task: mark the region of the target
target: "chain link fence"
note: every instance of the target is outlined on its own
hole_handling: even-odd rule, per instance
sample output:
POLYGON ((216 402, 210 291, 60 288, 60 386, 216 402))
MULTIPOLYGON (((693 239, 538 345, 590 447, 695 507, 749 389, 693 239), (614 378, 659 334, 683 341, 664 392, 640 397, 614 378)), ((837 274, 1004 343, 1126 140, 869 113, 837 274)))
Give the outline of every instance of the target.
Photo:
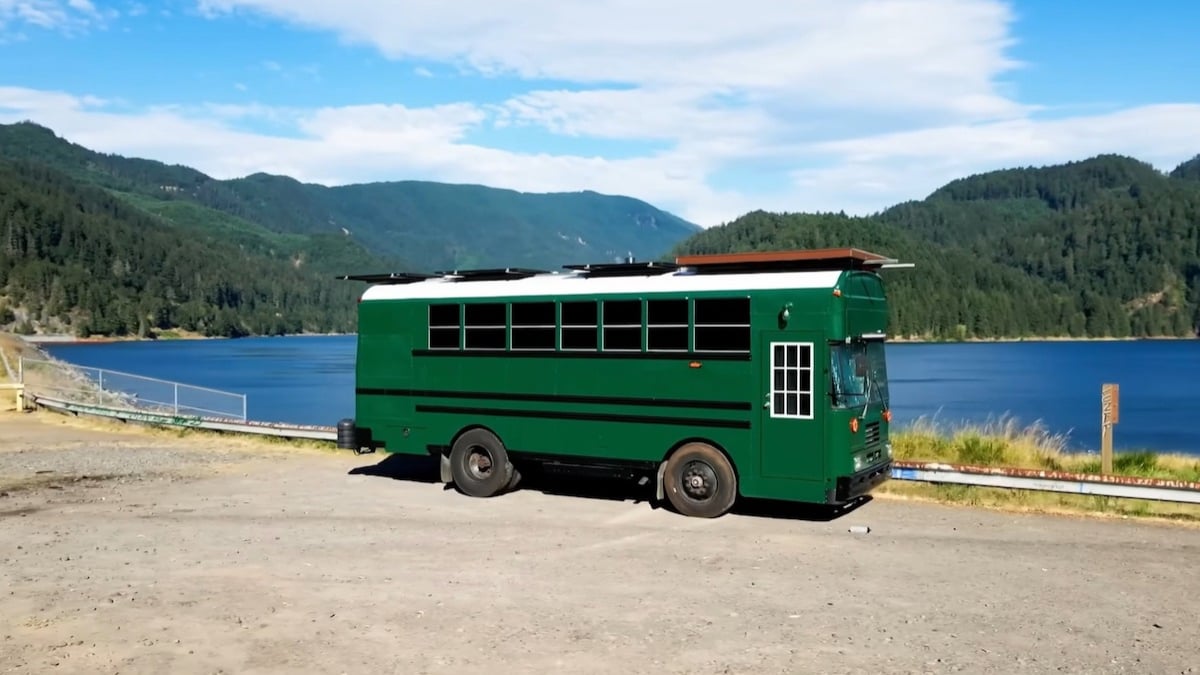
POLYGON ((24 384, 27 395, 38 395, 70 402, 111 408, 179 415, 189 415, 246 421, 247 411, 245 395, 111 370, 81 366, 55 361, 21 358, 19 365, 19 381, 24 384))

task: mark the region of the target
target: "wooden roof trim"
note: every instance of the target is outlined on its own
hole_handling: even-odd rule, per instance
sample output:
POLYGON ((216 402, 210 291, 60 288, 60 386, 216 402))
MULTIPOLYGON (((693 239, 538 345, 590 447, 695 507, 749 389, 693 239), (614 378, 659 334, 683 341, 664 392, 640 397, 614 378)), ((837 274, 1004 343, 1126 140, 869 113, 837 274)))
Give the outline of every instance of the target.
POLYGON ((856 261, 861 264, 882 264, 896 261, 882 255, 851 247, 841 248, 805 249, 724 254, 713 254, 678 256, 675 263, 682 266, 697 267, 711 265, 745 265, 796 262, 815 262, 856 261))

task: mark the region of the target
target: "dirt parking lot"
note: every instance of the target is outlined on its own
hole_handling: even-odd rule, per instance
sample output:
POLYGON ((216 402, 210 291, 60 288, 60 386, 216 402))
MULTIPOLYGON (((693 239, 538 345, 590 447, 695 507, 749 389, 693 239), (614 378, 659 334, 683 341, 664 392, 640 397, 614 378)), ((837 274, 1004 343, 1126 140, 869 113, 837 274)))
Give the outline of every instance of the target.
POLYGON ((180 436, 90 425, 46 415, 0 415, 0 672, 160 673, 481 673, 485 672, 674 673, 1183 673, 1200 672, 1200 529, 1183 525, 1001 513, 880 498, 831 521, 815 511, 761 503, 716 520, 688 519, 635 499, 638 494, 602 484, 573 484, 568 495, 531 488, 490 500, 473 500, 430 480, 423 466, 375 455, 358 456, 217 436, 180 436))

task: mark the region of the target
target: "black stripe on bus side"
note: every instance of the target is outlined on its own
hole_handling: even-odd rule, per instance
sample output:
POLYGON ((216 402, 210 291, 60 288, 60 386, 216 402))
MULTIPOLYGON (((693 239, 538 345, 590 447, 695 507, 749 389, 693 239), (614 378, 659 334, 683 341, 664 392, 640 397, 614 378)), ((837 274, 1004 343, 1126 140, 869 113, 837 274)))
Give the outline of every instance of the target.
POLYGON ((750 429, 749 421, 737 420, 703 419, 657 416, 626 415, 616 414, 504 409, 427 405, 416 405, 416 412, 485 415, 533 418, 543 418, 614 422, 663 424, 691 426, 750 429))
POLYGON ((597 351, 504 350, 413 349, 411 353, 415 357, 480 357, 503 358, 570 358, 603 359, 679 360, 690 361, 750 361, 752 356, 747 352, 639 352, 597 351))
POLYGON ((526 394, 506 392, 483 392, 372 388, 361 387, 356 389, 356 394, 363 395, 415 397, 511 400, 529 402, 624 405, 635 406, 660 407, 678 407, 719 410, 752 410, 752 404, 742 401, 722 401, 667 399, 636 397, 595 396, 556 394, 526 394))

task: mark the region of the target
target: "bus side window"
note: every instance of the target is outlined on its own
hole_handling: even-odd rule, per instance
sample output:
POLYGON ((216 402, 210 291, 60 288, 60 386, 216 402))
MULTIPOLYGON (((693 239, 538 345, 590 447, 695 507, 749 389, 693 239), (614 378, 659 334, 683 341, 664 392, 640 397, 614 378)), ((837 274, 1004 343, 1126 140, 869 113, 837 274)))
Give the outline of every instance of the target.
POLYGON ((556 321, 555 304, 551 302, 516 302, 511 305, 512 317, 512 332, 511 341, 513 350, 554 350, 556 321))
POLYGON ((465 305, 465 345, 467 350, 504 350, 506 346, 507 320, 507 305, 503 303, 474 303, 465 305))
POLYGON ((684 299, 647 300, 647 350, 652 351, 674 351, 685 352, 688 348, 688 301, 684 299))
POLYGON ((561 305, 561 349, 571 351, 594 351, 598 349, 597 337, 598 317, 596 301, 563 301, 561 305))
POLYGON ((726 352, 749 352, 751 340, 750 315, 750 298, 704 298, 695 300, 694 337, 694 347, 695 351, 726 352))
POLYGON ((642 347, 642 317, 640 300, 607 300, 602 303, 603 309, 603 337, 602 350, 607 351, 640 351, 642 347))
POLYGON ((460 346, 460 304, 437 304, 429 306, 429 349, 450 349, 457 350, 460 346))

